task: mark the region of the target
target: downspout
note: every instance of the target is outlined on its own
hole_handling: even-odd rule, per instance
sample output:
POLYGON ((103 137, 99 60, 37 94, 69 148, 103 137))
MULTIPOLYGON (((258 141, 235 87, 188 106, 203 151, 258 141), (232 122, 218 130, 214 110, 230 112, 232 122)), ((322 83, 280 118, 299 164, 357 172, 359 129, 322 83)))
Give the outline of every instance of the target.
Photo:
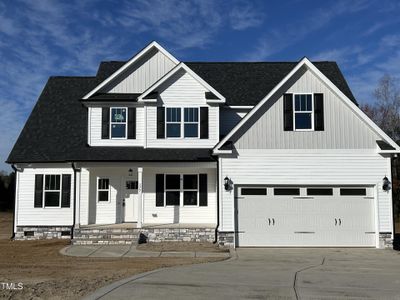
POLYGON ((74 231, 76 220, 76 184, 77 186, 76 177, 76 173, 80 171, 80 169, 76 167, 76 163, 72 162, 72 164, 71 165, 74 172, 74 189, 73 204, 73 222, 71 230, 71 240, 73 239, 74 235, 74 231))
POLYGON ((214 244, 218 243, 218 231, 220 220, 220 215, 219 217, 220 212, 219 211, 219 203, 220 199, 219 194, 220 187, 219 186, 220 180, 219 175, 220 177, 219 170, 219 159, 217 159, 217 182, 216 186, 217 200, 217 222, 215 230, 215 238, 213 242, 213 244, 214 244))
POLYGON ((13 163, 11 166, 11 167, 14 171, 15 175, 14 194, 14 200, 13 198, 14 204, 13 220, 12 233, 11 239, 14 239, 15 237, 15 233, 14 229, 16 228, 16 218, 17 204, 16 200, 17 194, 17 183, 18 185, 17 178, 18 177, 17 174, 18 172, 22 172, 22 169, 18 169, 13 163))

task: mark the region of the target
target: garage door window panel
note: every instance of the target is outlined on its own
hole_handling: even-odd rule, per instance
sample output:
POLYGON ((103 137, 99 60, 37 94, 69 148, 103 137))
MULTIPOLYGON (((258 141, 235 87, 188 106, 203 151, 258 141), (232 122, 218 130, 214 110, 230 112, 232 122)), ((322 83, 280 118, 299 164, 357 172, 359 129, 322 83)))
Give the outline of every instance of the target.
POLYGON ((333 189, 331 188, 307 188, 307 195, 310 196, 332 196, 333 194, 333 189))
POLYGON ((241 195, 250 195, 248 196, 255 195, 253 196, 260 195, 267 195, 267 189, 265 188, 242 188, 241 191, 241 195))
POLYGON ((299 196, 300 194, 300 189, 298 188, 274 188, 274 195, 277 196, 299 196))
POLYGON ((366 196, 366 188, 341 188, 340 191, 340 195, 343 196, 366 196))

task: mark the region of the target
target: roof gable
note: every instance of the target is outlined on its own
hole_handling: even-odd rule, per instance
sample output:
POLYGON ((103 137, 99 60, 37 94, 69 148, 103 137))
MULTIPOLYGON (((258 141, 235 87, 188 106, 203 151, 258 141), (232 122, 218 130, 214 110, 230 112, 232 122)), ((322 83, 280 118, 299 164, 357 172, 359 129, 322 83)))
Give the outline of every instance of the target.
MULTIPOLYGON (((172 69, 180 62, 156 42, 152 42, 132 58, 116 70, 116 71, 111 68, 108 70, 113 70, 113 73, 108 76, 97 86, 82 98, 85 100, 99 92, 103 93, 107 92, 114 93, 141 93, 172 69)), ((104 72, 100 74, 104 76, 104 72)))
POLYGON ((255 113, 268 101, 277 93, 278 93, 285 83, 289 81, 300 69, 304 67, 311 71, 316 76, 320 79, 341 99, 347 105, 374 131, 384 140, 397 150, 400 150, 400 147, 376 125, 366 114, 359 109, 357 104, 352 101, 315 66, 305 57, 259 102, 221 141, 214 147, 214 154, 224 153, 226 152, 219 152, 221 147, 230 140, 235 133, 250 120, 255 113))

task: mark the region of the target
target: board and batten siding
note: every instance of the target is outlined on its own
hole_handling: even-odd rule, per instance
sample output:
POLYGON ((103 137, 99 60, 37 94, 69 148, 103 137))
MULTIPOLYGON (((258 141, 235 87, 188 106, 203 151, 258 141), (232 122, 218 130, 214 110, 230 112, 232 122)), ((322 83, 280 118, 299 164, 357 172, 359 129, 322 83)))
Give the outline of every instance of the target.
MULTIPOLYGON (((215 146, 219 140, 219 108, 218 104, 214 105, 207 105, 205 96, 206 89, 194 78, 183 70, 175 74, 159 88, 160 93, 157 106, 172 107, 192 107, 209 106, 209 139, 191 138, 171 138, 157 139, 157 107, 155 106, 149 106, 146 108, 147 112, 147 147, 166 148, 211 148, 215 146)), ((183 121, 183 113, 182 118, 183 121)))
POLYGON ((19 184, 17 197, 18 201, 17 206, 17 218, 16 222, 17 226, 71 226, 73 222, 73 199, 74 173, 71 166, 53 165, 54 166, 42 167, 36 167, 32 168, 28 167, 24 168, 22 172, 18 172, 19 184), (51 174, 58 175, 67 174, 71 175, 71 179, 70 208, 65 208, 48 207, 46 208, 34 208, 35 182, 35 174, 40 174, 47 175, 51 174))
POLYGON ((161 52, 155 49, 146 54, 130 67, 120 76, 102 90, 110 93, 142 93, 177 65, 161 52))
POLYGON ((324 131, 284 131, 283 124, 283 97, 279 97, 276 101, 272 99, 265 104, 260 110, 259 118, 253 117, 253 121, 249 120, 251 125, 243 127, 235 138, 236 141, 235 146, 239 149, 355 149, 376 148, 376 140, 382 139, 362 120, 324 83, 310 71, 306 71, 287 91, 287 93, 324 93, 324 131))
MULTIPOLYGON (((145 108, 142 106, 136 106, 136 139, 111 139, 113 138, 105 139, 101 139, 102 127, 102 107, 88 107, 89 121, 89 133, 88 144, 91 146, 143 146, 144 144, 145 126, 144 122, 145 118, 145 108)), ((112 107, 129 107, 125 104, 117 104, 112 107)))
MULTIPOLYGON (((234 185, 256 184, 263 185, 297 185, 306 186, 315 185, 334 186, 349 185, 361 185, 378 186, 379 224, 381 232, 392 232, 392 212, 391 194, 382 190, 382 179, 385 175, 390 177, 390 158, 381 156, 373 150, 310 150, 306 152, 293 150, 271 150, 249 149, 238 149, 238 158, 221 158, 221 179, 227 176, 232 180, 234 185)), ((222 198, 221 231, 234 231, 234 190, 230 191, 222 190, 222 198)))
POLYGON ((165 224, 182 223, 205 224, 216 224, 217 220, 217 208, 216 181, 216 169, 209 169, 195 168, 196 167, 188 169, 170 168, 171 169, 157 168, 147 168, 143 170, 143 192, 144 214, 144 224, 165 224), (157 207, 156 204, 155 182, 156 174, 207 174, 208 202, 208 206, 183 206, 183 199, 181 199, 181 206, 171 206, 157 207))
POLYGON ((222 107, 224 108, 220 108, 220 134, 222 135, 226 135, 233 129, 250 110, 250 109, 235 109, 227 107, 222 107))

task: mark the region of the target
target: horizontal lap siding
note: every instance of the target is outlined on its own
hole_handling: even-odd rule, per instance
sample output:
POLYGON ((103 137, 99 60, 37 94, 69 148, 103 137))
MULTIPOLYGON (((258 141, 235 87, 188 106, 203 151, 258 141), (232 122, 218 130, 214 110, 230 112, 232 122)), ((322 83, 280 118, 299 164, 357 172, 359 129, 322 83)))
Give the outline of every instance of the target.
MULTIPOLYGON (((357 150, 339 153, 325 153, 314 151, 307 153, 298 151, 290 153, 282 153, 265 151, 254 149, 250 150, 239 150, 239 157, 236 159, 222 158, 222 178, 229 176, 235 185, 248 184, 262 184, 275 185, 279 184, 294 185, 342 185, 346 184, 361 185, 365 184, 372 185, 379 184, 379 205, 380 231, 392 231, 391 204, 391 193, 384 192, 381 186, 382 178, 389 173, 390 160, 372 152, 370 153, 364 150, 357 150)), ((222 208, 223 230, 233 230, 233 192, 223 191, 222 208)))
MULTIPOLYGON (((157 106, 178 107, 207 106, 205 95, 206 89, 187 73, 181 71, 175 75, 160 88, 160 95, 157 106)), ((174 148, 211 148, 216 145, 219 139, 219 109, 218 104, 214 106, 209 106, 209 139, 157 139, 157 122, 157 107, 153 106, 147 107, 147 147, 174 148)))
MULTIPOLYGON (((144 130, 145 132, 144 123, 144 107, 136 107, 136 139, 101 139, 102 121, 102 107, 89 107, 90 119, 90 126, 89 135, 90 133, 89 144, 92 146, 144 146, 144 130)), ((117 106, 123 106, 122 104, 117 106)))
POLYGON ((66 226, 72 225, 73 221, 73 194, 74 179, 72 167, 57 167, 59 166, 51 168, 24 168, 24 171, 19 173, 18 203, 17 222, 17 226, 26 226, 30 225, 43 226, 61 225, 66 226), (36 174, 71 174, 71 193, 70 208, 34 208, 35 175, 36 174))
POLYGON ((301 132, 297 131, 284 131, 283 126, 283 97, 278 98, 275 102, 273 100, 263 108, 260 109, 264 111, 268 106, 269 108, 262 116, 251 123, 251 127, 242 135, 237 137, 236 147, 240 149, 351 149, 376 148, 376 140, 380 139, 374 131, 363 121, 334 93, 320 80, 309 71, 308 71, 288 89, 287 93, 324 93, 324 108, 325 130, 321 131, 301 132))
POLYGON ((158 223, 167 224, 174 223, 174 216, 177 214, 180 223, 191 223, 216 224, 217 213, 216 204, 217 199, 216 192, 216 169, 201 169, 197 168, 187 169, 160 169, 144 169, 143 174, 144 223, 158 223), (182 174, 207 173, 208 187, 208 206, 202 207, 156 207, 155 190, 155 178, 158 173, 165 174, 182 174))

